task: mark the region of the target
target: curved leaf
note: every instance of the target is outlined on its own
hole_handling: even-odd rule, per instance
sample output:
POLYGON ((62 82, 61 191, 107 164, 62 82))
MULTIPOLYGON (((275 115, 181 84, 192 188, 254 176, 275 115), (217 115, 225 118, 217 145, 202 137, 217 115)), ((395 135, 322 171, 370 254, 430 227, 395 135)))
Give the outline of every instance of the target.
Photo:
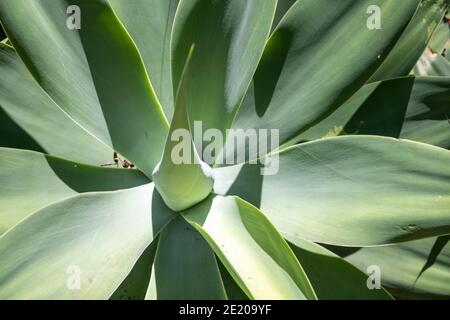
POLYGON ((193 45, 186 60, 181 82, 177 92, 175 109, 161 160, 155 168, 152 174, 152 179, 155 185, 168 207, 175 211, 180 211, 190 207, 205 199, 212 192, 214 181, 211 168, 205 162, 201 161, 193 142, 189 124, 186 85, 186 80, 189 73, 191 59, 194 47, 193 45), (177 151, 177 145, 183 145, 183 150, 179 153, 183 153, 182 157, 178 154, 178 161, 175 161, 174 153, 177 151), (183 134, 176 136, 181 129, 183 134), (189 158, 185 162, 185 157, 189 158))
POLYGON ((28 215, 39 209, 61 200, 74 196, 79 193, 99 191, 109 191, 135 187, 150 182, 144 175, 135 170, 114 169, 93 167, 63 160, 35 152, 4 148, 0 148, 0 200, 0 235, 28 215))
POLYGON ((450 62, 443 57, 439 54, 434 53, 429 49, 427 49, 419 60, 414 68, 413 73, 418 76, 441 76, 450 77, 450 62))
POLYGON ((297 0, 278 0, 275 14, 274 19, 272 26, 272 31, 277 27, 279 23, 286 13, 292 6, 297 0))
MULTIPOLYGON (((281 145, 304 131, 325 117, 342 104, 363 85, 381 64, 413 15, 420 1, 372 0, 353 1, 349 0, 334 1, 322 0, 303 0, 295 3, 270 37, 252 83, 236 118, 234 128, 278 129, 281 145), (370 17, 366 10, 375 4, 381 9, 382 29, 370 30, 367 26, 367 21, 370 17)), ((226 152, 235 152, 234 148, 228 145, 226 152)), ((256 157, 250 153, 249 158, 256 157)))
POLYGON ((246 295, 254 299, 316 299, 315 294, 304 271, 287 244, 267 218, 257 209, 248 203, 236 197, 211 196, 208 200, 189 210, 183 215, 206 239, 233 278, 239 285, 246 295))
POLYGON ((53 1, 39 0, 33 1, 0 1, 0 19, 14 47, 33 75, 50 96, 70 117, 94 136, 120 153, 131 161, 149 176, 159 160, 168 126, 146 74, 141 58, 133 42, 105 0, 57 0, 53 1), (79 29, 73 24, 78 14, 74 6, 78 6, 81 24, 79 29))
POLYGON ((226 295, 214 253, 198 231, 196 230, 181 217, 178 217, 167 226, 161 234, 154 264, 154 288, 149 288, 157 294, 152 298, 175 300, 173 299, 192 300, 226 299, 226 295))
POLYGON ((385 60, 368 82, 375 82, 386 79, 408 75, 422 54, 430 40, 434 32, 442 19, 445 12, 450 2, 447 0, 426 0, 421 2, 417 11, 400 38, 385 60))
POLYGON ((436 53, 441 54, 445 47, 446 49, 450 38, 450 26, 447 22, 443 22, 441 23, 440 23, 435 32, 431 40, 430 39, 429 48, 431 49, 436 53))
POLYGON ((109 0, 111 5, 124 25, 130 33, 138 48, 141 54, 154 89, 167 118, 171 121, 173 110, 174 98, 172 88, 172 81, 170 55, 170 41, 174 16, 179 0, 134 0, 130 1, 116 0, 109 0))
POLYGON ((342 106, 326 119, 300 136, 301 140, 312 140, 326 136, 337 135, 360 134, 381 135, 418 141, 446 148, 450 147, 450 134, 448 118, 450 117, 450 77, 404 77, 366 85, 362 88, 342 106))
MULTIPOLYGON (((173 29, 172 42, 172 63, 173 85, 174 92, 178 88, 187 55, 192 45, 196 45, 189 74, 186 81, 186 97, 189 108, 189 116, 192 128, 195 121, 200 121, 204 131, 211 128, 220 129, 224 135, 225 129, 229 128, 253 75, 270 31, 276 4, 276 0, 253 0, 241 1, 181 0, 177 10, 173 29)), ((201 141, 196 141, 197 150, 202 150, 200 145, 201 141)))
MULTIPOLYGON (((79 126, 52 101, 39 86, 22 63, 12 47, 0 44, 0 108, 0 112, 12 120, 26 135, 21 139, 17 137, 13 138, 9 132, 1 136, 11 140, 9 144, 1 143, 5 147, 12 147, 44 151, 56 156, 87 164, 99 165, 113 161, 113 150, 99 141, 79 126), (37 149, 30 143, 26 137, 30 137, 41 147, 37 149)), ((5 130, 5 123, 2 119, 2 130, 5 130)))
POLYGON ((393 246, 369 248, 350 248, 346 254, 346 248, 337 248, 345 258, 347 260, 362 270, 366 270, 367 266, 374 265, 380 267, 382 285, 387 288, 396 296, 403 299, 431 299, 429 298, 448 299, 450 296, 450 288, 448 284, 450 283, 450 251, 449 236, 442 236, 437 238, 432 238, 409 242, 393 246))
POLYGON ((152 267, 156 251, 159 241, 159 237, 154 239, 152 243, 148 246, 138 259, 130 272, 110 298, 110 300, 144 300, 150 283, 152 267))
POLYGON ((108 299, 128 274, 137 260, 161 229, 174 216, 152 210, 152 194, 154 189, 152 183, 138 188, 112 192, 82 194, 49 206, 35 213, 0 237, 0 258, 2 262, 0 266, 0 297, 11 299, 108 299))
POLYGON ((218 194, 237 195, 251 202, 265 213, 286 237, 311 240, 315 242, 354 246, 364 246, 383 245, 450 233, 450 151, 424 144, 381 137, 363 136, 347 136, 327 139, 293 146, 265 159, 266 163, 278 163, 279 172, 274 175, 260 176, 259 167, 254 165, 243 165, 215 170, 216 179, 215 190, 218 194))
POLYGON ((367 286, 368 275, 358 269, 351 264, 325 248, 312 242, 301 240, 296 238, 291 245, 292 250, 302 264, 307 275, 317 295, 320 300, 392 300, 391 296, 386 290, 382 288, 378 290, 370 290, 367 286))
POLYGON ((0 107, 0 147, 14 148, 21 149, 31 150, 39 152, 45 152, 45 150, 24 130, 0 107))

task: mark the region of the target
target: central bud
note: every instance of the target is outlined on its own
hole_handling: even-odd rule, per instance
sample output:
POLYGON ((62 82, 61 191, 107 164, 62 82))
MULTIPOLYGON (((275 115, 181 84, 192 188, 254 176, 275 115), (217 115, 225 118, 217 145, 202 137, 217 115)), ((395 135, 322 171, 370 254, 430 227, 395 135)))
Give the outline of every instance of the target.
POLYGON ((214 183, 213 171, 210 166, 203 162, 196 164, 181 164, 170 167, 161 162, 154 170, 152 177, 156 188, 160 194, 167 206, 174 211, 178 212, 184 210, 193 206, 205 199, 212 191, 214 183))
POLYGON ((156 188, 160 194, 167 206, 174 211, 181 211, 193 206, 206 198, 211 193, 214 184, 213 171, 210 166, 201 160, 194 145, 190 129, 189 119, 187 108, 185 87, 188 70, 193 50, 193 46, 189 53, 179 84, 176 97, 175 109, 165 146, 164 152, 161 160, 155 168, 152 174, 152 178, 156 188), (179 149, 178 144, 183 144, 189 146, 181 149, 183 151, 191 154, 180 156, 177 151, 179 149), (190 159, 187 162, 179 159, 190 159), (178 139, 184 139, 180 143, 178 139))

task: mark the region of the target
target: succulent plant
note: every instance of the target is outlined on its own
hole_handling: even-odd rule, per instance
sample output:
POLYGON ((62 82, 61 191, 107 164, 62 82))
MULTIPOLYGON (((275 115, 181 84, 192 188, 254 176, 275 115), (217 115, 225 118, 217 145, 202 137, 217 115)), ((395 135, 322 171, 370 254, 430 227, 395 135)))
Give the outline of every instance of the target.
POLYGON ((450 136, 448 117, 450 113, 450 77, 448 61, 444 58, 447 0, 132 0, 0 0, 0 20, 8 38, 0 43, 0 299, 379 299, 450 296, 447 241, 450 233, 450 136), (277 133, 274 145, 257 136, 257 149, 249 141, 252 133, 277 133), (444 72, 435 74, 431 65, 438 58, 444 72), (276 172, 263 174, 268 164, 277 164, 276 172), (216 146, 210 154, 203 148, 206 141, 216 146), (199 124, 203 132, 215 133, 196 137, 199 124), (238 150, 245 150, 245 160, 235 156, 238 150), (379 271, 382 288, 373 277, 379 271), (174 161, 174 154, 191 161, 174 161), (431 62, 424 67, 419 64, 428 57, 431 62))

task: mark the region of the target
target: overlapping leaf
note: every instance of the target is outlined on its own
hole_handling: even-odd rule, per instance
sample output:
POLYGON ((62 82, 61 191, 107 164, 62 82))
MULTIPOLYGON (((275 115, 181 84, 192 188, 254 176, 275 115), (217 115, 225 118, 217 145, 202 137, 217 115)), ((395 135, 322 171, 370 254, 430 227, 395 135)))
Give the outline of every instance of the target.
POLYGON ((63 160, 35 152, 3 148, 0 148, 0 178, 1 182, 0 187, 0 235, 21 220, 32 213, 55 202, 75 196, 79 193, 101 191, 109 191, 129 188, 139 186, 149 182, 147 178, 138 171, 118 169, 93 167, 63 160))
POLYGON ((0 237, 0 258, 2 262, 0 266, 0 297, 4 299, 108 299, 128 274, 137 260, 165 224, 174 217, 163 212, 152 211, 153 184, 148 184, 137 188, 112 192, 87 193, 56 203, 38 211, 0 237))
POLYGON ((380 268, 382 284, 388 288, 396 297, 403 299, 448 299, 450 296, 450 289, 448 285, 450 281, 450 272, 449 268, 450 260, 450 254, 449 235, 435 238, 430 238, 392 246, 369 248, 333 248, 333 250, 345 257, 350 262, 364 271, 368 266, 375 265, 380 268))
POLYGON ((316 299, 316 296, 301 266, 284 240, 273 226, 261 212, 250 204, 238 198, 233 197, 211 196, 208 200, 189 210, 183 216, 204 236, 228 271, 246 294, 246 295, 254 299, 316 299))
POLYGON ((220 194, 239 195, 261 209, 274 223, 283 235, 324 243, 355 246, 365 246, 382 245, 423 238, 450 232, 450 168, 448 164, 450 160, 450 152, 440 148, 418 143, 387 138, 366 136, 349 136, 326 139, 294 146, 266 159, 266 165, 279 166, 278 174, 261 176, 259 167, 251 164, 216 169, 215 191, 220 194))
POLYGON ((133 42, 105 0, 77 0, 73 1, 59 0, 52 1, 34 0, 0 1, 0 19, 14 47, 38 82, 58 105, 81 126, 98 139, 118 151, 149 175, 159 160, 167 130, 167 123, 146 74, 143 62, 133 42), (80 18, 80 28, 73 22, 80 18))
POLYGON ((151 80, 153 87, 167 118, 170 120, 172 116, 174 100, 172 85, 171 65, 170 56, 170 42, 172 31, 173 21, 179 0, 134 0, 130 1, 116 0, 108 0, 121 21, 129 32, 136 44, 142 56, 148 74, 151 80))
MULTIPOLYGON (((305 0, 296 2, 291 8, 273 33, 267 44, 252 83, 236 118, 235 128, 252 128, 279 129, 281 143, 286 142, 324 118, 343 103, 363 85, 381 64, 396 42, 417 8, 419 1, 354 1, 305 0), (383 19, 382 29, 368 29, 367 21, 370 16, 366 10, 372 5, 378 5, 383 19)), ((236 152, 232 145, 228 145, 225 152, 236 152)), ((243 147, 237 143, 237 148, 243 147)))
POLYGON ((50 99, 35 81, 12 48, 6 45, 0 45, 0 98, 1 126, 4 131, 1 138, 3 147, 11 147, 36 150, 37 151, 45 151, 53 155, 78 162, 95 165, 100 165, 112 162, 113 158, 113 153, 112 149, 91 135, 79 126, 50 99))
MULTIPOLYGON (((173 86, 174 92, 178 88, 187 55, 192 45, 196 44, 189 75, 186 81, 186 95, 191 125, 196 121, 201 121, 202 130, 213 128, 220 130, 224 135, 225 129, 229 128, 253 75, 269 34, 276 6, 276 0, 218 1, 182 0, 179 5, 175 19, 172 37, 172 60, 173 86)), ((199 145, 197 140, 197 149, 202 150, 199 145)))

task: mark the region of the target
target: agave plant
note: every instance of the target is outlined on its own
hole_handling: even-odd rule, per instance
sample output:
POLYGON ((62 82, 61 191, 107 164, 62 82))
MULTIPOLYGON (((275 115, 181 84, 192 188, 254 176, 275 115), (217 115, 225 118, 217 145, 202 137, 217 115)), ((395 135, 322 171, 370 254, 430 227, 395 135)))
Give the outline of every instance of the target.
POLYGON ((450 234, 450 134, 446 115, 450 108, 450 77, 409 76, 446 13, 448 2, 444 0, 278 0, 0 0, 0 20, 8 38, 0 44, 0 118, 2 130, 0 159, 0 299, 387 299, 411 296, 411 285, 426 296, 450 296, 448 256, 439 256, 450 234), (196 122, 227 137, 228 129, 277 130, 280 144, 262 154, 250 148, 245 138, 234 144, 228 136, 209 160, 194 139, 196 122), (179 129, 187 130, 190 162, 175 163, 172 156, 180 141, 171 139, 179 129), (231 165, 218 163, 219 156, 233 155, 241 146, 249 157, 231 165), (437 261, 439 269, 424 284, 418 278, 437 261), (277 174, 261 175, 262 166, 278 160, 277 174), (378 288, 366 272, 378 269, 385 288, 378 288))

